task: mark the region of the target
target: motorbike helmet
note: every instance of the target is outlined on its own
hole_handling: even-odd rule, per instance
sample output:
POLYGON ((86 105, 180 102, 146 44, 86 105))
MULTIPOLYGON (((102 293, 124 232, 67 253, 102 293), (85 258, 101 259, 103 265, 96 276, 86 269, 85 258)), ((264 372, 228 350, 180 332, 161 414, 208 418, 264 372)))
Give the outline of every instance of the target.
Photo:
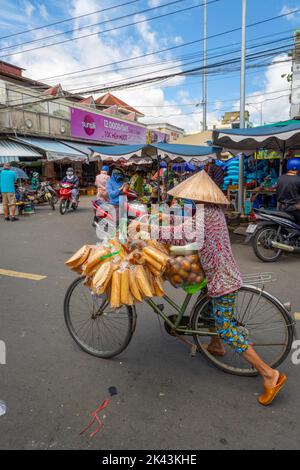
POLYGON ((124 181, 124 177, 125 177, 123 170, 120 168, 115 168, 112 173, 112 174, 117 182, 121 182, 124 181))
POLYGON ((108 172, 109 170, 109 166, 107 165, 105 165, 102 167, 102 171, 108 172))
POLYGON ((74 171, 72 167, 69 167, 66 172, 66 176, 71 179, 74 175, 74 171))
POLYGON ((300 171, 300 158, 292 158, 287 161, 287 170, 290 171, 300 171))
POLYGON ((32 177, 35 178, 39 178, 39 173, 37 172, 33 172, 32 177))

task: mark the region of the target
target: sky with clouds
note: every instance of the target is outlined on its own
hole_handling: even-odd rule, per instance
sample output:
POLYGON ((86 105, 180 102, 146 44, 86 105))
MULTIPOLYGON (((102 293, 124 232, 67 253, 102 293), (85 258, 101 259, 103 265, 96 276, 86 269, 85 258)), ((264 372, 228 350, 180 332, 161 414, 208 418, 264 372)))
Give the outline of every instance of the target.
MULTIPOLYGON (((57 0, 0 0, 0 59, 26 68, 24 75, 54 85, 60 82, 66 90, 81 90, 109 84, 121 80, 131 80, 135 77, 144 78, 173 72, 202 65, 202 41, 182 48, 177 46, 203 38, 203 8, 199 7, 169 16, 148 20, 152 17, 201 4, 203 0, 183 0, 173 5, 142 13, 146 9, 159 7, 172 0, 139 0, 126 5, 126 0, 71 0, 64 2, 57 0), (11 35, 69 18, 73 20, 42 29, 37 29, 25 34, 11 35), (54 76, 99 66, 103 68, 74 75, 50 79, 54 76), (37 48, 58 41, 68 41, 51 47, 37 48), (169 48, 173 49, 157 55, 151 55, 152 52, 169 48), (95 14, 76 18, 103 9, 107 10, 95 14), (104 65, 121 61, 121 63, 104 67, 104 65), (136 25, 124 26, 135 21, 136 25), (56 34, 55 38, 43 39, 56 34), (76 28, 83 29, 68 32, 76 28), (30 44, 21 44, 35 40, 30 44)), ((148 84, 132 89, 113 92, 119 97, 142 111, 147 122, 169 122, 191 132, 201 129, 202 75, 191 75, 175 77, 156 84, 148 84)), ((279 64, 275 66, 263 67, 247 71, 246 91, 252 121, 256 126, 261 122, 275 122, 289 117, 289 85, 284 75, 289 74, 291 66, 286 53, 280 53, 271 59, 279 64)), ((238 110, 239 90, 239 72, 229 70, 225 73, 208 76, 208 121, 211 125, 217 122, 225 111, 238 110)), ((287 38, 283 43, 292 42, 293 31, 300 27, 300 12, 279 19, 247 28, 247 47, 269 41, 287 38)), ((213 36, 241 26, 241 0, 220 0, 207 6, 207 24, 208 36, 213 36)), ((247 25, 300 8, 299 0, 247 0, 247 25)), ((222 55, 240 48, 241 32, 237 31, 208 39, 208 64, 238 55, 222 55)))

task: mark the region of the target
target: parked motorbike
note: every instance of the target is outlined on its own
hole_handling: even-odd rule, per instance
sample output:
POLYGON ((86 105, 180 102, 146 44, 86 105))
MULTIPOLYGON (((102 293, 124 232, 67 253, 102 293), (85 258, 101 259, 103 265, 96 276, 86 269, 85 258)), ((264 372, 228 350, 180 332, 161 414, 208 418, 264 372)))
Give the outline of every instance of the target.
POLYGON ((252 241, 252 244, 255 255, 263 262, 274 262, 280 259, 283 253, 300 253, 300 227, 296 222, 293 216, 287 212, 266 210, 262 209, 254 209, 254 223, 250 224, 246 231, 246 242, 252 241))
POLYGON ((41 182, 39 187, 38 190, 28 190, 28 194, 33 198, 35 204, 41 204, 48 203, 53 210, 55 210, 55 205, 58 201, 58 197, 56 192, 48 182, 41 182))
POLYGON ((72 202, 72 194, 73 184, 67 183, 61 183, 61 187, 59 193, 60 202, 59 209, 61 214, 63 215, 68 211, 70 207, 74 210, 73 211, 77 210, 79 203, 78 199, 74 202, 72 202))

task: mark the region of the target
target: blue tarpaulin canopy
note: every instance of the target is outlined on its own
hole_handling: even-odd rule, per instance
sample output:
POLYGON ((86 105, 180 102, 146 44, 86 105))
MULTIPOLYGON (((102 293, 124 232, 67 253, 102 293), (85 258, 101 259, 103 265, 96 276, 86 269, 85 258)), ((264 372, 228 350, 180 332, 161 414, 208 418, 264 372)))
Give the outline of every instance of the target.
POLYGON ((100 147, 96 146, 91 146, 90 149, 94 152, 94 156, 98 156, 102 160, 111 160, 116 161, 121 159, 128 160, 134 158, 138 158, 142 157, 148 159, 150 163, 154 159, 158 159, 177 162, 186 161, 200 162, 216 158, 216 153, 221 150, 215 147, 201 146, 174 144, 158 143, 159 144, 143 145, 113 146, 104 146, 100 147))
POLYGON ((221 146, 230 149, 237 149, 241 151, 246 151, 250 150, 255 151, 262 148, 265 149, 279 150, 283 153, 290 149, 300 148, 300 120, 291 120, 276 123, 270 125, 251 128, 239 129, 217 130, 213 131, 213 144, 221 146))

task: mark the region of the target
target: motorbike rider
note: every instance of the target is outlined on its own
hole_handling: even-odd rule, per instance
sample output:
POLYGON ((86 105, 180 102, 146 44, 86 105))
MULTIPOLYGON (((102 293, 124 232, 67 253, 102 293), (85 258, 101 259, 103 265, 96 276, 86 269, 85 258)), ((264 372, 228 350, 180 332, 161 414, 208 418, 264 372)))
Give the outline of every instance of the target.
POLYGON ((31 180, 31 187, 33 191, 37 191, 39 187, 40 183, 39 178, 39 173, 37 172, 33 172, 31 180))
POLYGON ((284 211, 293 215, 298 225, 300 225, 300 162, 300 158, 290 158, 287 163, 287 173, 279 177, 277 187, 277 198, 280 205, 280 209, 284 211))
POLYGON ((68 183, 72 185, 73 185, 71 193, 72 195, 72 203, 77 203, 78 199, 79 189, 79 180, 77 176, 75 174, 73 168, 69 167, 66 172, 66 175, 61 182, 62 183, 68 183))
POLYGON ((129 184, 125 182, 125 173, 121 168, 117 167, 113 169, 113 170, 110 178, 106 186, 106 190, 108 197, 109 203, 115 207, 116 211, 116 218, 117 224, 119 219, 119 212, 120 198, 129 188, 129 184))

